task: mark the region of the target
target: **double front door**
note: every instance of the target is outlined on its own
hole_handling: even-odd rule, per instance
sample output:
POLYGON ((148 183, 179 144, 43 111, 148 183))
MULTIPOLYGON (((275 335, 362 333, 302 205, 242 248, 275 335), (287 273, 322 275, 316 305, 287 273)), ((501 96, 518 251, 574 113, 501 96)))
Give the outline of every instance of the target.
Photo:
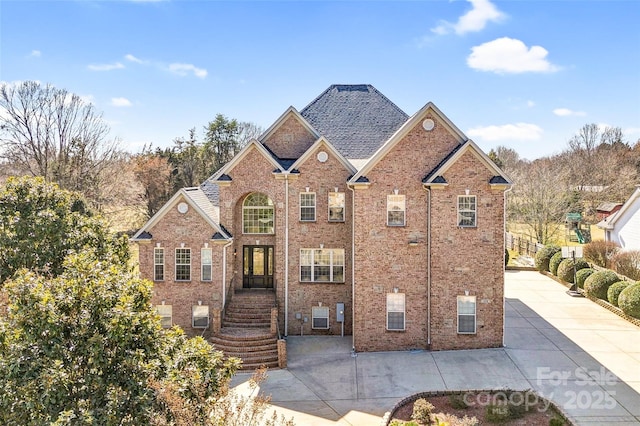
POLYGON ((273 246, 254 245, 243 246, 243 288, 273 288, 273 246))

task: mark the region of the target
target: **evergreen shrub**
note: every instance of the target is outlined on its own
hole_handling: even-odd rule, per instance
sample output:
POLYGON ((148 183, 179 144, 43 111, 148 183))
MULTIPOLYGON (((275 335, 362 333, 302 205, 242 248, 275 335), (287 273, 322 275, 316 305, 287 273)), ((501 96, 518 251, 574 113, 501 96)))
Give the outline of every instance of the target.
POLYGON ((584 285, 584 289, 587 295, 604 300, 607 300, 607 292, 610 286, 614 283, 621 280, 615 272, 608 270, 594 272, 586 279, 584 285))

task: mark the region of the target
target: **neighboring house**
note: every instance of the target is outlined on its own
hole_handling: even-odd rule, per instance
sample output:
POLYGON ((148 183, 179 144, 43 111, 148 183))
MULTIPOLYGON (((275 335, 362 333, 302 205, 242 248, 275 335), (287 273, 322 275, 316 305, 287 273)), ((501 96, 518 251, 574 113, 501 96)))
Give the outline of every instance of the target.
POLYGON ((352 335, 355 351, 467 349, 503 346, 505 191, 512 185, 508 177, 431 102, 410 117, 370 85, 333 85, 300 111, 290 106, 258 140, 253 140, 200 187, 180 190, 133 238, 139 245, 140 275, 154 281, 154 300, 167 326, 173 323, 193 332, 208 325, 212 311, 223 311, 232 295, 251 292, 275 292, 278 308, 278 327, 283 335, 352 335))
POLYGON ((640 250, 640 185, 625 203, 619 209, 616 213, 606 218, 596 225, 605 231, 605 240, 614 242, 618 244, 625 250, 640 250))
POLYGON ((602 220, 610 216, 620 210, 623 204, 619 203, 606 202, 599 205, 596 209, 596 216, 598 220, 602 220))

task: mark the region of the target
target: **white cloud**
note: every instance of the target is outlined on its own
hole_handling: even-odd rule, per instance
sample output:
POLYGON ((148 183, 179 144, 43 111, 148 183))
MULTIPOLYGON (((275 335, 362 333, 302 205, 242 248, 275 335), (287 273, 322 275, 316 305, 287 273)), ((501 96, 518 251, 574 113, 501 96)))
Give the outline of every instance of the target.
POLYGON ((168 66, 169 71, 178 75, 182 76, 186 76, 192 72, 196 77, 201 78, 205 78, 208 74, 206 69, 199 68, 191 64, 177 63, 173 63, 168 66))
POLYGON ((586 116, 586 113, 581 111, 575 111, 565 108, 557 108, 553 110, 553 113, 558 116, 586 116))
POLYGON ((540 46, 533 46, 529 48, 520 40, 504 37, 471 48, 472 52, 467 59, 467 64, 474 69, 499 73, 550 72, 558 71, 560 68, 552 64, 546 59, 548 51, 540 46))
POLYGON ((83 103, 88 104, 93 104, 94 102, 94 96, 92 95, 79 95, 80 98, 83 103))
POLYGON ((527 107, 531 107, 530 108, 535 106, 536 105, 534 101, 530 100, 528 100, 527 103, 527 107))
POLYGON ((128 107, 132 106, 132 103, 127 99, 123 97, 119 97, 115 98, 111 98, 111 105, 117 107, 128 107))
POLYGON ((138 58, 131 54, 127 54, 126 56, 125 54, 125 59, 129 60, 128 61, 140 64, 144 64, 148 62, 138 58))
POLYGON ((29 57, 40 58, 42 54, 41 51, 37 50, 32 50, 30 54, 29 53, 29 57))
POLYGON ((119 62, 115 62, 117 63, 109 64, 90 64, 87 68, 92 71, 109 71, 117 69, 122 69, 126 67, 121 63, 119 62))
POLYGON ((460 17, 456 23, 451 23, 447 21, 441 21, 437 27, 431 29, 432 32, 438 35, 445 35, 454 32, 458 35, 462 35, 471 32, 478 32, 485 28, 487 22, 498 22, 504 19, 506 15, 500 11, 488 0, 467 0, 472 4, 472 9, 460 17))
POLYGON ((483 127, 476 127, 468 130, 467 134, 473 137, 477 137, 485 141, 532 141, 539 140, 543 133, 543 129, 534 124, 526 123, 515 123, 517 124, 494 125, 483 127))

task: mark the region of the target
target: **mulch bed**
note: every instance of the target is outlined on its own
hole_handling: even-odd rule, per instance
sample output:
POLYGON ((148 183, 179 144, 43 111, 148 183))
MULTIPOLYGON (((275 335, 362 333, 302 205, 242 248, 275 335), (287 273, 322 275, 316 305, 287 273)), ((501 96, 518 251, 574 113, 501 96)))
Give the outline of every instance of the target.
MULTIPOLYGON (((436 408, 432 411, 437 418, 439 413, 452 414, 461 419, 465 416, 470 417, 476 417, 479 425, 496 424, 490 423, 487 419, 487 406, 490 401, 494 401, 494 397, 498 391, 493 392, 481 392, 477 393, 467 392, 465 400, 471 404, 465 408, 455 408, 452 404, 450 395, 441 395, 424 397, 436 408)), ((534 426, 549 425, 550 420, 554 418, 563 419, 566 425, 572 425, 556 409, 545 400, 540 399, 538 400, 531 400, 527 410, 523 417, 502 422, 499 424, 510 426, 534 426)), ((393 415, 392 420, 410 421, 413 411, 414 401, 410 401, 399 407, 393 415)), ((457 396, 458 402, 463 395, 457 396)), ((438 419, 443 420, 442 415, 438 419)), ((453 426, 456 423, 449 423, 453 426)), ((514 401, 519 401, 519 399, 514 399, 514 401)))

